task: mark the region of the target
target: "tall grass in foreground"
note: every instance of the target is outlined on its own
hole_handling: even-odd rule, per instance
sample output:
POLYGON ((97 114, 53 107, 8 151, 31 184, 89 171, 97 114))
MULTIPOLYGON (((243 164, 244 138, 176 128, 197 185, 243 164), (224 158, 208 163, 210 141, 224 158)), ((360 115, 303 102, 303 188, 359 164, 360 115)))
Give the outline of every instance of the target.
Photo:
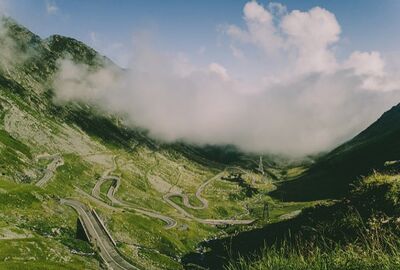
POLYGON ((311 228, 313 232, 307 236, 303 234, 304 230, 298 230, 296 235, 292 235, 278 245, 268 245, 262 252, 260 257, 242 257, 228 264, 226 270, 254 270, 258 269, 289 270, 340 270, 368 270, 393 269, 400 270, 400 174, 384 174, 375 172, 369 176, 364 178, 347 199, 326 208, 316 208, 310 211, 312 219, 305 219, 300 222, 302 228, 311 228))
POLYGON ((322 238, 317 242, 312 242, 291 244, 284 242, 279 248, 275 246, 263 249, 262 258, 255 261, 243 258, 241 258, 236 262, 232 262, 225 268, 228 270, 259 270, 263 269, 280 270, 345 270, 361 270, 400 269, 400 238, 390 230, 380 228, 379 222, 366 231, 361 234, 359 238, 353 243, 343 245, 335 244, 330 244, 322 238))

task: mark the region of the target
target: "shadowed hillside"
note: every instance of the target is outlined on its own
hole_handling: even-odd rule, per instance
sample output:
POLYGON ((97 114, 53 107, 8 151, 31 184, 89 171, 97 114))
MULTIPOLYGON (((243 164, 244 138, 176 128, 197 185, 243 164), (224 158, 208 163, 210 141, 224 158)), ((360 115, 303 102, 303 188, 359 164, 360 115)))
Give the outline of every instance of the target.
POLYGON ((400 104, 399 104, 383 114, 378 120, 350 141, 338 147, 318 160, 308 171, 308 172, 297 179, 281 185, 278 190, 272 193, 275 197, 290 201, 291 200, 313 200, 331 198, 338 198, 348 193, 350 189, 350 185, 355 183, 360 176, 369 174, 374 170, 383 170, 385 161, 391 161, 399 159, 400 155, 400 104))
POLYGON ((207 269, 229 269, 233 270, 260 269, 304 270, 311 269, 399 269, 400 245, 398 238, 400 233, 399 190, 400 186, 399 175, 395 173, 389 174, 381 174, 375 173, 363 179, 359 185, 351 191, 345 199, 334 202, 327 202, 303 210, 301 214, 291 219, 231 236, 202 243, 202 253, 196 252, 187 255, 184 259, 188 269, 196 269, 193 264, 200 265, 207 269))

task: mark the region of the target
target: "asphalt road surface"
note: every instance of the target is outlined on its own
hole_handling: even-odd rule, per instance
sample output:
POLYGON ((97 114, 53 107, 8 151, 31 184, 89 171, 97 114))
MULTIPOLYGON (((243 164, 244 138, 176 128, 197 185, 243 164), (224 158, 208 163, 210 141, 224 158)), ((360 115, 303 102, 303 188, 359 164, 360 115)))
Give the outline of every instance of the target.
POLYGON ((193 209, 206 209, 208 206, 208 202, 205 198, 201 197, 201 194, 207 186, 213 181, 221 177, 225 173, 222 172, 209 179, 201 185, 198 188, 195 194, 196 198, 201 202, 202 206, 194 206, 190 204, 188 196, 186 194, 178 193, 168 193, 163 196, 163 200, 173 207, 183 215, 188 218, 192 219, 200 223, 211 225, 246 225, 250 224, 254 222, 254 220, 248 220, 226 219, 201 219, 194 216, 178 205, 169 198, 174 197, 181 197, 183 203, 185 207, 193 209))
POLYGON ((53 176, 55 172, 58 167, 64 164, 64 161, 61 155, 57 154, 56 155, 48 156, 41 156, 36 159, 53 159, 50 164, 48 164, 47 168, 46 168, 44 176, 37 182, 36 181, 36 186, 41 187, 42 187, 47 184, 47 183, 53 176))
POLYGON ((61 203, 69 206, 75 209, 82 221, 86 232, 89 239, 91 243, 97 247, 100 255, 105 263, 109 269, 118 270, 129 270, 133 269, 138 270, 140 269, 134 266, 125 260, 118 252, 115 247, 113 242, 110 237, 104 229, 99 221, 91 211, 83 204, 81 202, 70 199, 62 199, 61 203))

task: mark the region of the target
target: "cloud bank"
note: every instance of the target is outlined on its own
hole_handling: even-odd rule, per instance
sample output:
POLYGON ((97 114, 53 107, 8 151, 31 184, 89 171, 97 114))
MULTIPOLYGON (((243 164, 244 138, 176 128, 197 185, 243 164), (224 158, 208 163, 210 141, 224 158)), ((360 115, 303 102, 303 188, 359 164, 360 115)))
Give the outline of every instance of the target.
POLYGON ((60 61, 60 70, 54 82, 57 102, 79 101, 88 103, 124 117, 128 125, 148 129, 151 136, 169 142, 180 140, 197 144, 233 144, 245 151, 261 153, 276 153, 294 156, 300 156, 330 149, 353 136, 365 128, 381 114, 399 101, 400 93, 400 83, 394 70, 388 70, 380 53, 355 51, 344 60, 340 60, 335 56, 335 47, 340 39, 341 28, 333 13, 319 7, 306 11, 293 10, 289 12, 286 7, 278 3, 270 3, 267 8, 252 0, 243 7, 244 28, 231 24, 220 28, 229 44, 228 50, 232 50, 232 57, 239 61, 246 57, 246 49, 259 50, 266 67, 258 79, 240 77, 230 73, 230 69, 217 62, 211 63, 207 66, 197 66, 180 54, 172 55, 157 51, 149 43, 137 41, 133 49, 129 68, 123 71, 108 66, 93 73, 87 66, 74 63, 67 59, 60 61))

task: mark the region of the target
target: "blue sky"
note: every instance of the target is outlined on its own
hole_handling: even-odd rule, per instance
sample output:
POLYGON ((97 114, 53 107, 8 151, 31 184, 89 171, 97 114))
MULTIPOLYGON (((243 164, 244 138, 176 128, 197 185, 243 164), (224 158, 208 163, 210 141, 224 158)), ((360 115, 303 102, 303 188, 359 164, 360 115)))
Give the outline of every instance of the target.
MULTIPOLYGON (((222 61, 226 61, 224 53, 226 49, 220 46, 220 34, 217 30, 218 26, 224 24, 230 24, 243 25, 242 12, 244 4, 248 1, 230 1, 226 0, 212 1, 194 1, 172 0, 167 1, 129 0, 112 1, 108 0, 0 0, 7 2, 9 14, 38 34, 43 37, 56 33, 73 37, 88 43, 114 58, 122 49, 113 49, 122 45, 127 46, 127 50, 134 34, 140 32, 149 31, 156 40, 158 45, 166 50, 194 54, 199 51, 207 51, 202 56, 205 60, 218 58, 222 61), (94 32, 97 42, 92 42, 94 32)), ((367 51, 376 50, 386 53, 397 52, 400 41, 400 1, 394 0, 360 0, 344 1, 322 0, 283 0, 278 2, 284 4, 289 10, 298 9, 304 11, 316 6, 320 6, 334 13, 342 29, 339 53, 345 55, 352 51, 357 50, 367 51)), ((262 0, 260 4, 267 5, 270 1, 262 0)))

